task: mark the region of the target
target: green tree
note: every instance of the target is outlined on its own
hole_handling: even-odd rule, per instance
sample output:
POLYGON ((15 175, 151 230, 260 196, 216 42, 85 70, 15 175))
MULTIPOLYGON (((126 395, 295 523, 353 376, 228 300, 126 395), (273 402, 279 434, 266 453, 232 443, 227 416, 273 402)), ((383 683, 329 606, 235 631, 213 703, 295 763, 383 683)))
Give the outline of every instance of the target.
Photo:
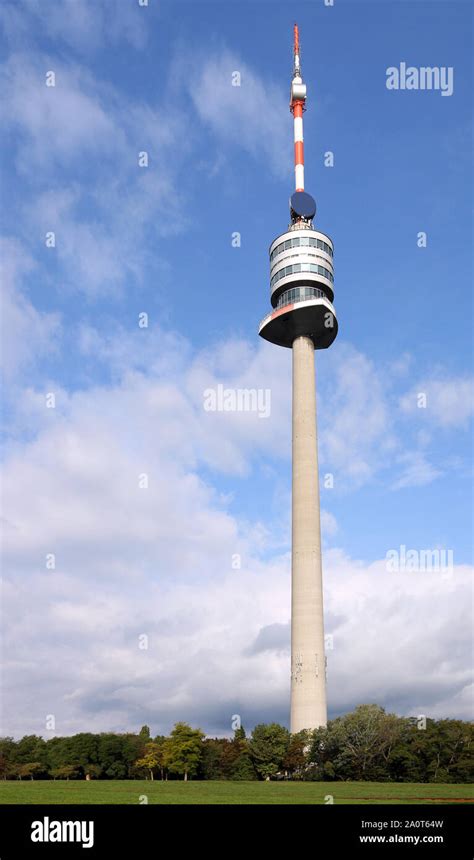
POLYGON ((321 781, 325 780, 330 781, 337 778, 334 762, 337 758, 340 752, 340 737, 333 732, 333 725, 334 721, 330 721, 326 727, 320 727, 312 732, 308 757, 308 767, 305 774, 311 779, 321 781))
POLYGON ((396 726, 398 719, 391 714, 390 719, 390 727, 384 709, 376 705, 360 705, 351 713, 336 721, 335 731, 341 733, 343 745, 342 755, 345 763, 349 765, 354 776, 352 778, 363 780, 377 778, 374 769, 378 759, 389 751, 395 739, 390 730, 392 723, 396 726))
POLYGON ((362 779, 383 781, 468 783, 473 781, 473 724, 458 720, 428 720, 421 725, 418 719, 398 717, 375 705, 363 705, 311 733, 307 743, 302 735, 290 736, 284 728, 275 724, 256 727, 251 740, 247 739, 243 728, 236 730, 233 740, 225 738, 203 739, 203 734, 182 723, 176 725, 169 739, 158 735, 152 742, 146 726, 138 734, 82 733, 69 737, 53 737, 47 741, 36 735, 25 736, 18 741, 0 737, 0 779, 36 779, 50 773, 56 780, 85 777, 119 779, 141 776, 137 765, 150 751, 156 753, 151 768, 153 777, 159 766, 162 778, 168 764, 172 773, 207 779, 243 779, 270 778, 283 769, 295 778, 322 780, 362 779))
POLYGON ((396 715, 386 714, 383 708, 372 704, 360 705, 352 712, 330 722, 327 727, 314 732, 309 758, 317 769, 319 778, 331 778, 331 774, 337 779, 372 780, 390 779, 389 761, 393 750, 400 738, 403 727, 402 721, 396 715))
POLYGON ((18 766, 18 772, 20 779, 25 778, 34 779, 35 774, 37 775, 45 772, 45 766, 40 762, 29 762, 18 766))
POLYGON ((86 779, 98 779, 101 774, 101 769, 99 765, 95 764, 87 764, 84 768, 84 772, 86 779))
POLYGON ((122 737, 122 753, 123 761, 127 768, 127 774, 129 777, 136 776, 136 760, 144 755, 147 742, 149 742, 149 737, 147 741, 145 735, 141 733, 139 735, 128 733, 122 737))
POLYGON ((148 743, 151 739, 150 734, 150 730, 149 726, 145 725, 143 725, 140 730, 139 734, 139 738, 145 742, 146 743, 148 743))
POLYGON ((164 761, 164 750, 163 746, 153 741, 146 744, 143 757, 137 760, 135 764, 138 769, 147 769, 150 775, 150 779, 154 781, 154 771, 160 767, 163 773, 164 761))
POLYGON ((174 727, 164 746, 164 756, 165 766, 169 769, 171 773, 182 774, 185 781, 187 781, 189 776, 194 775, 197 771, 203 756, 203 747, 204 733, 198 729, 193 729, 186 723, 182 722, 178 722, 174 727))
POLYGON ((269 779, 281 771, 286 754, 287 754, 290 742, 290 736, 288 730, 284 727, 275 723, 270 724, 262 724, 255 726, 250 743, 250 754, 256 770, 260 777, 264 779, 269 779))
POLYGON ((472 724, 458 720, 445 720, 435 721, 431 719, 420 725, 416 718, 401 720, 403 730, 389 757, 389 765, 392 778, 408 782, 472 782, 474 777, 472 750, 473 746, 474 728, 472 724))
POLYGON ((235 780, 255 780, 257 776, 251 755, 249 742, 246 736, 245 729, 241 727, 235 730, 234 737, 231 743, 234 752, 231 770, 231 778, 235 780))
POLYGON ((31 735, 25 736, 19 740, 16 746, 15 759, 15 763, 21 765, 36 762, 41 763, 45 771, 47 771, 48 762, 47 755, 47 748, 46 741, 40 736, 31 735))
POLYGON ((114 779, 124 779, 128 774, 128 764, 124 759, 125 739, 126 735, 118 735, 111 733, 99 734, 98 753, 98 762, 101 766, 105 775, 109 778, 114 779))
POLYGON ((13 738, 9 737, 0 738, 0 778, 5 780, 13 775, 13 773, 16 769, 16 761, 17 745, 13 738))
POLYGON ((310 741, 309 732, 305 731, 291 735, 287 751, 283 761, 283 769, 294 777, 296 775, 300 777, 303 775, 307 765, 307 751, 310 741))
POLYGON ((206 780, 214 780, 225 779, 229 777, 230 765, 226 753, 226 749, 229 745, 229 740, 221 738, 208 738, 203 741, 203 753, 200 765, 199 776, 206 780))
POLYGON ((66 765, 59 767, 55 768, 50 772, 54 779, 64 779, 68 782, 70 778, 77 778, 78 774, 79 768, 78 766, 70 765, 66 765))

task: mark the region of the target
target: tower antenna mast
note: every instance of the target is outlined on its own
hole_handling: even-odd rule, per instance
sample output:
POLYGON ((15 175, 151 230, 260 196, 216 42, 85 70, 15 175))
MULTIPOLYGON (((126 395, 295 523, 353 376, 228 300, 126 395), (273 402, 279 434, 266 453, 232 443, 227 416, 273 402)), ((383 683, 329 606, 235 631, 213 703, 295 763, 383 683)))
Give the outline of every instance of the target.
POLYGON ((294 26, 294 44, 293 48, 294 62, 294 70, 291 84, 290 99, 290 109, 294 118, 294 145, 295 167, 295 187, 296 191, 304 191, 304 148, 303 125, 303 113, 306 108, 305 104, 306 100, 306 86, 303 82, 301 74, 300 61, 299 31, 297 23, 294 26))

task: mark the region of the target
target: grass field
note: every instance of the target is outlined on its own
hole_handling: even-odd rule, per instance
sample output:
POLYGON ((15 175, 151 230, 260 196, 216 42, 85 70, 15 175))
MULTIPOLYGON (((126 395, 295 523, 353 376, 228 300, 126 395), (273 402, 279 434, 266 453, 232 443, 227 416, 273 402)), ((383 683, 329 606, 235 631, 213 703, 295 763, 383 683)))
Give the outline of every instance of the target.
POLYGON ((149 804, 323 804, 328 801, 327 795, 332 795, 335 804, 353 804, 430 803, 437 804, 473 802, 473 788, 466 784, 414 784, 359 782, 338 782, 326 783, 191 781, 187 783, 179 781, 160 782, 140 781, 59 781, 0 781, 0 804, 137 804, 144 801, 143 794, 147 796, 149 804))

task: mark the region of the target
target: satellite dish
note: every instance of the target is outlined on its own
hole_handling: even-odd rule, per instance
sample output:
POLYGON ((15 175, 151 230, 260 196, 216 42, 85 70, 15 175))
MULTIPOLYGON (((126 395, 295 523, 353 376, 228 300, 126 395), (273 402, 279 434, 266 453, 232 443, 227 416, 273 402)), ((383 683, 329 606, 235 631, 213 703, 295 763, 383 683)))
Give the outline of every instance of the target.
POLYGON ((316 203, 313 197, 309 194, 303 191, 295 191, 290 198, 290 206, 291 214, 297 218, 303 218, 306 220, 311 220, 314 218, 316 211, 316 203))

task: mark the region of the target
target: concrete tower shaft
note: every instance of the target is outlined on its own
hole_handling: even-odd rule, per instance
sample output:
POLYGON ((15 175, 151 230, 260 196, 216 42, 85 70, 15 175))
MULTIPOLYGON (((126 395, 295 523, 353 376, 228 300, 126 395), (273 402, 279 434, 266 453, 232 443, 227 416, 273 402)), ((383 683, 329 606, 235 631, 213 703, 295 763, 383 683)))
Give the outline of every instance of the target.
POLYGON ((291 617, 291 733, 326 725, 327 720, 323 612, 323 601, 317 437, 314 346, 310 337, 300 336, 293 343, 292 462, 292 594, 291 617))

